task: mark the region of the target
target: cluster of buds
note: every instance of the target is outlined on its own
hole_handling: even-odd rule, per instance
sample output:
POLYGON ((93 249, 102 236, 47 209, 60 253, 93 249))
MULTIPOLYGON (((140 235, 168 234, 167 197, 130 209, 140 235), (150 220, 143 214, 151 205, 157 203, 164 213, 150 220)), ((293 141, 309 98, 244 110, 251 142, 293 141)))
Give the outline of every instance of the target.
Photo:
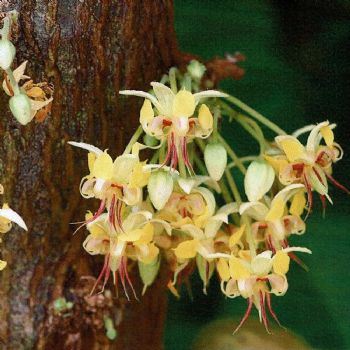
POLYGON ((45 82, 37 83, 33 83, 30 77, 24 74, 27 63, 27 61, 24 62, 14 70, 11 69, 16 53, 15 47, 9 39, 10 33, 10 24, 16 17, 13 13, 5 17, 3 27, 0 31, 1 38, 0 43, 0 67, 4 72, 5 78, 2 85, 3 89, 8 96, 10 96, 9 103, 10 110, 19 123, 26 125, 36 116, 37 120, 43 121, 50 110, 52 100, 53 90, 51 86, 45 82), (26 80, 26 82, 19 86, 21 80, 26 80))
POLYGON ((236 332, 248 317, 254 304, 261 319, 268 331, 268 313, 279 323, 271 302, 271 295, 283 296, 288 288, 287 276, 291 260, 305 267, 296 253, 312 253, 308 248, 289 246, 289 235, 302 235, 306 230, 305 218, 312 208, 312 193, 319 192, 323 203, 331 200, 328 191, 328 180, 347 191, 331 176, 332 164, 342 157, 341 147, 334 142, 333 130, 336 125, 326 122, 305 127, 290 136, 277 126, 232 96, 213 90, 199 91, 200 75, 204 75, 204 67, 191 61, 187 72, 181 73, 174 68, 159 82, 151 82, 152 91, 123 90, 119 94, 143 97, 144 101, 140 113, 140 126, 122 154, 114 159, 106 152, 86 143, 74 142, 69 143, 88 151, 88 165, 90 173, 81 180, 80 193, 84 198, 96 198, 101 202, 96 213, 87 212, 84 225, 89 233, 82 246, 90 255, 104 255, 104 263, 94 288, 102 285, 102 290, 111 276, 116 285, 120 282, 127 297, 132 293, 137 298, 130 273, 136 262, 144 286, 143 294, 156 278, 164 261, 172 273, 167 285, 171 292, 178 296, 181 283, 189 280, 190 275, 197 269, 202 280, 204 293, 212 276, 216 272, 224 295, 230 298, 242 297, 248 301, 248 308, 236 332), (260 144, 262 150, 258 156, 239 157, 218 132, 218 119, 226 115, 242 124, 260 144), (266 140, 254 117, 279 134, 273 142, 266 140), (231 170, 237 166, 244 176, 244 192, 242 195, 231 170), (139 159, 143 149, 149 149, 154 153, 150 161, 139 159), (306 147, 296 138, 310 131, 306 147), (251 114, 251 117, 235 112, 230 103, 251 114), (227 202, 219 208, 216 201, 220 197, 227 202), (143 142, 139 140, 144 133, 143 142))

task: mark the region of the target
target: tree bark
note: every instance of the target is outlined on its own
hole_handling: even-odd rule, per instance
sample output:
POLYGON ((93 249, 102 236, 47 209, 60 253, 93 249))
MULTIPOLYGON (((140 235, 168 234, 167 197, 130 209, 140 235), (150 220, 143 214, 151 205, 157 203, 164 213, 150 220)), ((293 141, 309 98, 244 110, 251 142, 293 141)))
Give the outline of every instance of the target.
POLYGON ((166 270, 162 270, 155 284, 139 301, 126 302, 122 297, 116 299, 114 289, 87 302, 86 291, 92 277, 81 280, 82 276, 97 276, 102 262, 82 251, 81 244, 85 234, 82 230, 73 236, 74 227, 70 223, 82 220, 86 209, 96 209, 96 201, 80 199, 79 180, 88 173, 86 152, 73 148, 66 143, 70 140, 83 141, 110 151, 115 157, 121 152, 137 126, 140 100, 132 98, 120 98, 117 91, 128 88, 147 90, 149 82, 159 78, 171 66, 179 63, 181 57, 177 49, 173 24, 173 8, 171 0, 0 0, 0 11, 18 10, 19 22, 13 33, 13 42, 17 48, 16 65, 28 59, 28 74, 36 81, 47 80, 54 85, 54 100, 51 112, 43 122, 35 121, 26 126, 20 126, 8 111, 8 97, 0 93, 2 117, 0 121, 1 153, 0 179, 5 188, 5 200, 24 217, 29 229, 26 233, 15 227, 5 237, 1 250, 3 259, 8 260, 8 266, 0 275, 0 328, 1 348, 8 349, 161 349, 166 306, 166 282, 168 278, 166 270), (107 340, 102 320, 107 314, 118 325, 116 341, 107 340), (63 315, 55 312, 53 304, 60 296, 74 302, 74 308, 63 315))

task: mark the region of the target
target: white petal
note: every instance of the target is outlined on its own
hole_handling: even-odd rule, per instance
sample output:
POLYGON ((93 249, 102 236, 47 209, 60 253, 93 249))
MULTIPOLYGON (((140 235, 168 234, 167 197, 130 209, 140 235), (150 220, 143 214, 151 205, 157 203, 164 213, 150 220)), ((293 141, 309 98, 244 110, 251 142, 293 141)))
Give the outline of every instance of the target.
POLYGON ((3 217, 13 222, 14 222, 22 228, 27 231, 28 230, 26 225, 24 221, 21 217, 21 216, 11 209, 9 208, 5 208, 7 209, 0 209, 0 217, 3 217))
POLYGON ((151 94, 143 91, 135 90, 123 90, 118 92, 120 93, 118 94, 125 95, 129 95, 141 97, 149 99, 157 109, 159 108, 159 104, 156 98, 151 94))
POLYGON ((198 92, 200 93, 195 93, 194 95, 196 103, 197 103, 201 100, 199 99, 214 97, 225 97, 229 96, 225 93, 214 90, 205 90, 207 91, 198 92))
POLYGON ((153 89, 158 101, 159 107, 156 106, 160 113, 165 115, 166 116, 171 117, 173 113, 173 106, 174 96, 175 96, 173 92, 170 88, 163 84, 158 82, 152 82, 151 85, 153 89))
POLYGON ((239 211, 240 215, 245 214, 258 221, 260 221, 264 220, 269 210, 268 209, 263 203, 257 202, 247 202, 240 205, 239 211))
POLYGON ((290 247, 282 249, 283 251, 287 253, 292 252, 301 252, 305 253, 312 254, 312 251, 307 248, 303 247, 290 247))
POLYGON ((321 128, 322 128, 329 125, 329 121, 325 121, 325 122, 320 123, 314 128, 311 131, 307 141, 307 145, 306 147, 307 151, 314 153, 320 141, 319 135, 321 128))
POLYGON ((84 149, 97 155, 99 155, 103 153, 103 151, 96 147, 92 145, 85 143, 81 142, 69 141, 67 143, 76 147, 78 147, 84 149))

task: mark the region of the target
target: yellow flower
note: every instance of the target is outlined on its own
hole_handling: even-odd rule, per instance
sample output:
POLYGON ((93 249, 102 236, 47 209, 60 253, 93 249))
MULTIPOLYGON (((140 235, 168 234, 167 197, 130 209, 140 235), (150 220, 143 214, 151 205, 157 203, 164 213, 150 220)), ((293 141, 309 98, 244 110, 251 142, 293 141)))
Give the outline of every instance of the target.
POLYGON ((154 233, 154 229, 153 224, 161 224, 168 234, 171 234, 171 228, 165 223, 159 220, 152 220, 152 213, 145 211, 130 213, 123 221, 123 228, 117 227, 117 228, 110 224, 109 213, 102 214, 97 218, 90 222, 93 217, 92 213, 87 214, 86 219, 88 223, 87 228, 90 233, 82 244, 84 248, 90 255, 105 255, 105 260, 104 265, 93 289, 103 280, 103 289, 107 282, 111 272, 115 285, 119 276, 126 295, 128 297, 126 282, 129 285, 136 297, 134 289, 128 273, 128 259, 138 260, 144 264, 151 264, 157 257, 160 251, 153 241, 154 233))
POLYGON ((228 222, 228 215, 239 210, 235 203, 228 204, 222 207, 215 213, 215 199, 212 193, 207 189, 202 187, 198 187, 191 190, 189 194, 174 191, 169 200, 163 209, 157 213, 157 217, 167 222, 169 222, 173 229, 180 231, 184 234, 183 239, 174 250, 174 253, 178 263, 175 271, 173 284, 175 284, 179 272, 188 264, 191 259, 196 258, 196 262, 204 284, 204 291, 211 275, 205 271, 210 271, 213 259, 221 257, 222 253, 215 251, 215 238, 222 224, 228 222))
POLYGON ((308 198, 309 212, 312 208, 313 200, 312 191, 316 191, 320 194, 324 207, 326 198, 331 202, 328 192, 328 180, 349 194, 349 190, 337 182, 332 176, 332 164, 336 162, 342 158, 343 152, 339 144, 334 142, 334 135, 332 129, 336 126, 326 121, 314 126, 306 127, 300 130, 296 131, 295 136, 286 135, 276 137, 276 143, 282 154, 272 155, 266 155, 266 159, 274 168, 278 174, 281 184, 288 185, 294 183, 303 183, 308 193, 308 198), (305 147, 296 137, 307 130, 311 130, 305 147), (320 143, 324 139, 324 144, 320 143))
POLYGON ((288 284, 286 276, 289 269, 290 258, 288 254, 294 251, 310 253, 312 252, 306 248, 296 247, 290 247, 285 249, 277 251, 274 255, 272 251, 268 250, 263 252, 252 258, 250 255, 240 258, 233 256, 228 256, 227 259, 220 259, 218 265, 219 275, 221 279, 221 290, 227 297, 232 298, 240 296, 248 300, 248 306, 247 310, 235 332, 240 328, 250 315, 254 303, 259 313, 259 317, 268 331, 268 323, 265 305, 266 303, 271 315, 279 325, 277 317, 272 308, 271 303, 270 294, 281 296, 285 294, 288 288, 288 284))
POLYGON ((206 138, 210 135, 213 129, 213 117, 208 107, 204 103, 200 106, 197 117, 194 117, 195 110, 200 100, 209 97, 223 97, 227 95, 213 90, 209 90, 194 94, 184 89, 176 93, 162 83, 152 82, 151 85, 153 89, 154 95, 143 91, 129 90, 120 91, 120 94, 137 96, 146 98, 140 112, 140 123, 146 134, 150 135, 158 139, 162 142, 167 140, 167 155, 164 164, 170 163, 170 168, 176 168, 179 156, 179 152, 189 170, 193 170, 187 155, 187 142, 195 137, 206 138), (152 105, 156 108, 156 114, 152 106, 152 105))
POLYGON ((141 203, 142 199, 142 188, 147 185, 150 174, 150 171, 145 169, 145 162, 140 162, 138 154, 124 154, 113 160, 107 151, 103 151, 94 146, 85 143, 69 142, 72 145, 89 151, 88 156, 88 163, 90 174, 84 177, 81 182, 80 187, 81 195, 85 198, 96 198, 101 200, 101 206, 99 212, 100 215, 106 206, 110 215, 110 222, 115 225, 121 225, 121 214, 123 202, 127 205, 133 206, 141 203))
POLYGON ((305 223, 300 217, 306 204, 304 196, 304 187, 301 183, 288 186, 279 192, 273 199, 269 206, 261 202, 247 202, 242 204, 239 211, 241 215, 247 215, 257 222, 252 224, 252 232, 254 237, 258 242, 263 241, 265 242, 267 247, 272 250, 279 249, 283 246, 287 246, 287 239, 290 234, 303 234, 305 231, 305 223), (287 208, 287 201, 292 200, 289 210, 287 208))

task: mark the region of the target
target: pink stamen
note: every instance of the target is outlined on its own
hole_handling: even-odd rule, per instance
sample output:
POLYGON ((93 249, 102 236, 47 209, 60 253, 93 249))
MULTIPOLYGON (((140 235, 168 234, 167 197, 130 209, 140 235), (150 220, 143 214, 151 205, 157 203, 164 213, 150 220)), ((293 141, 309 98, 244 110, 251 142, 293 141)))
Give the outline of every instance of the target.
POLYGON ((187 141, 185 137, 184 136, 181 140, 182 156, 184 160, 186 166, 190 174, 195 174, 191 163, 188 156, 187 145, 187 141))
POLYGON ((320 197, 322 205, 322 213, 323 217, 325 217, 325 213, 327 204, 325 195, 320 195, 320 197))
POLYGON ((259 290, 259 294, 260 304, 262 316, 263 321, 265 328, 268 333, 271 333, 268 326, 268 321, 266 313, 265 304, 265 299, 263 294, 261 290, 259 290))
POLYGON ((267 293, 265 294, 268 308, 271 315, 279 326, 282 328, 286 328, 282 326, 277 316, 273 310, 271 303, 271 297, 269 293, 267 293))
POLYGON ((348 194, 350 194, 350 190, 348 189, 337 181, 330 175, 326 173, 327 178, 337 187, 339 188, 348 194))
POLYGON ((74 232, 73 235, 74 235, 83 227, 92 222, 100 216, 103 212, 105 208, 105 200, 101 201, 100 206, 96 213, 89 219, 83 222, 83 224, 78 227, 74 232))
POLYGON ((242 319, 237 327, 234 331, 233 334, 235 334, 242 326, 245 323, 249 316, 251 312, 253 304, 253 297, 250 297, 248 300, 248 306, 246 311, 242 319))
POLYGON ((131 288, 133 293, 136 300, 138 300, 136 293, 130 278, 127 269, 127 259, 126 257, 122 257, 121 260, 121 265, 124 270, 124 275, 126 278, 128 283, 131 288))
POLYGON ((309 183, 306 174, 303 175, 304 181, 304 183, 307 190, 308 200, 308 211, 306 217, 307 218, 310 213, 312 209, 313 203, 313 198, 310 184, 309 183))
POLYGON ((116 229, 115 220, 115 195, 113 195, 111 203, 109 210, 109 220, 110 224, 115 228, 113 229, 116 229))
POLYGON ((273 253, 274 254, 275 254, 276 250, 273 244, 271 235, 268 235, 267 239, 268 247, 273 253))
MULTIPOLYGON (((92 295, 95 289, 100 282, 103 277, 105 276, 107 268, 108 270, 109 268, 109 255, 106 255, 105 258, 103 267, 92 289, 90 293, 90 297, 92 295)), ((102 289, 100 292, 100 293, 103 292, 105 286, 105 282, 102 289)), ((108 281, 108 278, 107 279, 108 281)))

